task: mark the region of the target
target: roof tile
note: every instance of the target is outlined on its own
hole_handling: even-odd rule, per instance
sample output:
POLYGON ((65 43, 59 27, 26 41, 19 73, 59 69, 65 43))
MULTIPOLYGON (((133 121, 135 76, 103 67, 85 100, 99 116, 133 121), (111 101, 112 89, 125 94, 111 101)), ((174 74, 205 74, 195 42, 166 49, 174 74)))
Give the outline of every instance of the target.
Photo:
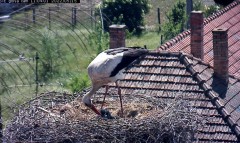
MULTIPOLYGON (((238 117, 240 110, 233 107, 238 107, 239 96, 233 98, 233 95, 240 95, 240 82, 232 77, 230 77, 230 81, 228 86, 225 99, 219 98, 218 92, 222 94, 223 85, 217 82, 217 79, 213 78, 213 69, 208 65, 194 58, 190 58, 182 53, 174 53, 163 51, 165 52, 151 52, 145 57, 139 61, 140 62, 131 66, 125 73, 125 79, 120 81, 119 85, 121 86, 123 96, 126 95, 133 94, 137 96, 143 94, 149 96, 156 96, 165 101, 169 101, 176 97, 176 93, 179 93, 183 99, 189 101, 196 109, 197 113, 206 117, 206 126, 198 128, 199 132, 195 135, 196 141, 207 142, 217 141, 220 142, 237 142, 237 133, 233 131, 233 125, 239 122, 238 117), (216 82, 216 83, 213 87, 212 82, 216 82), (202 80, 206 78, 206 81, 202 80), (224 116, 227 120, 224 120, 224 116)), ((103 94, 106 90, 100 89, 97 94, 103 94)), ((113 83, 111 89, 113 86, 116 91, 115 85, 113 83)), ((238 128, 239 124, 235 127, 238 128)))
MULTIPOLYGON (((240 50, 237 49, 239 49, 240 41, 238 37, 240 31, 239 26, 240 28, 240 5, 238 0, 237 0, 230 5, 204 20, 204 51, 205 57, 204 55, 204 60, 212 65, 213 65, 213 61, 212 42, 212 33, 211 31, 215 28, 220 27, 224 27, 228 28, 230 57, 234 53, 237 55, 240 55, 240 50)), ((189 53, 190 53, 190 30, 181 33, 173 39, 178 42, 174 42, 174 44, 165 44, 162 46, 167 45, 169 45, 165 48, 170 51, 183 51, 189 53)), ((230 73, 240 77, 240 72, 238 72, 240 68, 235 70, 231 70, 230 73)), ((230 64, 228 65, 233 65, 235 61, 234 60, 230 60, 230 64)), ((239 62, 236 66, 236 67, 240 67, 240 66, 239 62)))

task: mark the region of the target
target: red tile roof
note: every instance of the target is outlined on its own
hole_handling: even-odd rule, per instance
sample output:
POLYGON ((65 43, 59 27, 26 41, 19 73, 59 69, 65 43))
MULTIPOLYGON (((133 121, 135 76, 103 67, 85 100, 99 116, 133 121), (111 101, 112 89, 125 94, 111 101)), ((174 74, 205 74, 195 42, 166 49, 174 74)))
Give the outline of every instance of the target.
MULTIPOLYGON (((170 52, 163 51, 159 52, 151 52, 138 62, 136 63, 125 72, 125 78, 119 84, 121 87, 123 98, 129 95, 139 96, 140 95, 156 97, 165 101, 170 101, 174 99, 177 93, 181 94, 183 99, 195 106, 199 114, 207 117, 208 119, 205 125, 199 128, 197 134, 195 134, 195 142, 240 142, 240 89, 240 80, 230 76, 230 81, 228 85, 224 85, 218 78, 213 76, 213 70, 211 66, 189 55, 178 52, 170 52)), ((102 87, 97 93, 99 95, 103 95, 105 91, 102 87)), ((116 88, 115 84, 109 87, 116 88)))
MULTIPOLYGON (((235 76, 240 77, 240 23, 240 0, 236 0, 228 6, 209 17, 204 20, 204 39, 203 43, 204 51, 204 61, 213 65, 213 59, 212 34, 212 30, 215 28, 228 28, 228 32, 229 56, 229 73, 235 76)), ((190 53, 190 30, 188 30, 181 33, 177 36, 159 47, 159 50, 178 51, 187 52, 185 53, 190 53)))

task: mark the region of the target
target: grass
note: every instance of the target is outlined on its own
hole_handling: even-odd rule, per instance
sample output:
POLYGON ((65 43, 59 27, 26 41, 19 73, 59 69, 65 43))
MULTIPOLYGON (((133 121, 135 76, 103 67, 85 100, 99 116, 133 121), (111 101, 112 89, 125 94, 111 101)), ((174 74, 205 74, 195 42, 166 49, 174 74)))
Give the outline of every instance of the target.
POLYGON ((151 9, 149 13, 145 16, 145 21, 146 25, 152 26, 153 24, 154 26, 158 25, 158 20, 157 9, 160 8, 160 16, 161 16, 160 20, 162 24, 166 19, 166 13, 173 7, 174 3, 177 0, 149 0, 151 4, 151 9))
POLYGON ((155 49, 159 47, 160 45, 161 39, 160 41, 160 36, 157 32, 151 31, 149 32, 142 32, 144 33, 140 36, 132 36, 126 39, 126 46, 130 47, 133 46, 139 46, 144 47, 144 45, 146 45, 148 49, 155 49))

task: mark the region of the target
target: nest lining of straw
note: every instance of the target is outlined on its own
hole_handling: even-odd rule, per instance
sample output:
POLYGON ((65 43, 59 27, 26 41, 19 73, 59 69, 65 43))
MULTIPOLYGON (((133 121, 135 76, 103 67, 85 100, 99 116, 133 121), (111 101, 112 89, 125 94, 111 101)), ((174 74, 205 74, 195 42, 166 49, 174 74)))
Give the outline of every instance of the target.
MULTIPOLYGON (((106 119, 98 116, 81 103, 82 92, 77 101, 73 99, 77 96, 64 93, 50 92, 49 93, 45 93, 23 105, 19 108, 14 117, 7 125, 4 131, 5 140, 8 142, 74 142, 103 142, 150 142, 192 142, 194 139, 194 135, 197 131, 197 128, 202 125, 203 118, 197 114, 196 110, 189 104, 189 101, 176 98, 169 101, 154 96, 138 95, 125 95, 123 98, 123 106, 124 112, 123 117, 120 117, 120 105, 118 96, 115 93, 111 95, 107 96, 104 108, 110 111, 115 118, 113 119, 106 119), (64 113, 60 112, 63 108, 64 107, 65 111, 64 113)), ((98 109, 101 107, 101 97, 95 97, 94 103, 98 109)))

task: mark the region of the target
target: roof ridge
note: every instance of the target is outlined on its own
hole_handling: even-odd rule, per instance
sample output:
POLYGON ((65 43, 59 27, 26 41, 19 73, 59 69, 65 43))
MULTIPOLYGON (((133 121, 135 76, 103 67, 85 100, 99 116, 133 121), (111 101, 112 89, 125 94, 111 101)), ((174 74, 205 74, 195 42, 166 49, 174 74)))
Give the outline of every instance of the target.
MULTIPOLYGON (((164 50, 168 50, 167 49, 181 41, 183 39, 190 35, 191 31, 190 29, 187 30, 182 32, 176 36, 166 42, 159 47, 158 49, 164 50)), ((208 24, 210 22, 222 15, 226 12, 228 11, 239 4, 240 4, 240 0, 236 0, 230 4, 217 12, 206 18, 204 18, 204 22, 203 24, 204 26, 208 24)))
MULTIPOLYGON (((198 58, 197 58, 190 54, 184 52, 180 52, 185 55, 189 58, 194 60, 203 65, 207 66, 208 68, 212 68, 213 70, 213 66, 206 62, 198 58)), ((240 81, 240 77, 234 76, 234 75, 229 73, 229 76, 234 79, 236 79, 239 83, 240 81)))
POLYGON ((165 50, 161 50, 155 49, 157 50, 149 50, 149 54, 153 54, 164 55, 171 55, 169 56, 173 55, 171 56, 177 56, 182 52, 176 51, 170 52, 165 50))
POLYGON ((222 15, 226 12, 228 11, 239 4, 240 4, 240 0, 236 0, 234 1, 227 6, 220 10, 215 13, 214 13, 210 16, 204 19, 204 25, 208 24, 208 23, 222 15))
POLYGON ((183 54, 189 58, 194 60, 198 62, 198 63, 202 63, 201 64, 206 66, 210 68, 213 68, 213 66, 203 60, 202 60, 199 58, 197 58, 190 54, 183 52, 181 53, 183 54))
POLYGON ((189 29, 185 31, 184 31, 173 38, 169 40, 160 46, 158 49, 165 50, 166 50, 170 47, 176 44, 181 41, 181 40, 185 38, 189 35, 190 35, 190 29, 189 29))
POLYGON ((193 63, 189 61, 188 57, 184 53, 180 54, 180 58, 179 58, 182 63, 186 66, 186 68, 190 73, 196 80, 199 85, 204 91, 205 94, 217 108, 218 112, 222 115, 225 122, 227 122, 227 123, 234 132, 236 135, 239 140, 240 138, 240 126, 235 122, 234 121, 230 114, 229 114, 225 108, 225 106, 219 101, 219 97, 214 93, 212 87, 208 85, 206 81, 201 78, 200 73, 195 70, 193 66, 193 63))

